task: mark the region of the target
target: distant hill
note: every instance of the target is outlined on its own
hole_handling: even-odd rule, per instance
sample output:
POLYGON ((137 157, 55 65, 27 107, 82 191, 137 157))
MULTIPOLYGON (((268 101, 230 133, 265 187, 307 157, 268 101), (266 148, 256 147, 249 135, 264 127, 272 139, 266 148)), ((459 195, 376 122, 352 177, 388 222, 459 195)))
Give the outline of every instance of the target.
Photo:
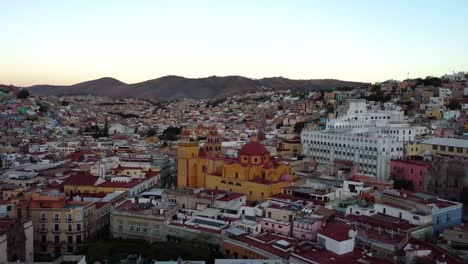
POLYGON ((33 93, 41 95, 54 95, 58 96, 69 95, 83 95, 87 94, 91 95, 106 96, 117 98, 141 98, 150 99, 158 101, 168 101, 182 98, 205 99, 217 98, 250 92, 254 92, 263 87, 274 89, 288 89, 304 91, 319 90, 324 90, 333 88, 346 86, 351 87, 359 87, 365 83, 343 81, 331 79, 303 80, 293 80, 281 77, 266 78, 260 79, 252 79, 240 76, 233 76, 219 77, 215 76, 195 79, 171 75, 138 83, 130 84, 126 84, 118 80, 108 77, 67 86, 39 85, 28 87, 33 93))
POLYGON ((86 94, 104 96, 108 96, 112 94, 119 87, 125 86, 126 84, 116 79, 108 77, 98 79, 84 82, 68 86, 50 85, 36 85, 27 88, 33 92, 40 95, 54 95, 58 96, 71 95, 81 95, 86 94))

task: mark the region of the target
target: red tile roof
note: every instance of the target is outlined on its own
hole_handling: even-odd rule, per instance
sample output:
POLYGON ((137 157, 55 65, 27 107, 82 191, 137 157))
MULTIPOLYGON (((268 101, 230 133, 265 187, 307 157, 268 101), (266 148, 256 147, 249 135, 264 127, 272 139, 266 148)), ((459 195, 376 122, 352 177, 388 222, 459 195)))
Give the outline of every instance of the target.
POLYGON ((141 182, 142 181, 138 179, 134 179, 128 182, 115 182, 107 181, 97 185, 99 187, 103 187, 122 188, 129 188, 133 187, 141 182))
POLYGON ((84 175, 71 175, 64 183, 64 185, 76 185, 87 186, 94 185, 99 178, 98 176, 84 175))
POLYGON ((319 231, 319 234, 337 241, 341 242, 349 239, 349 233, 350 227, 346 224, 342 222, 336 221, 335 221, 328 224, 323 228, 319 231))
POLYGON ((361 249, 355 248, 352 252, 345 254, 339 255, 327 250, 323 249, 314 248, 313 246, 305 244, 307 245, 302 246, 293 253, 292 252, 292 257, 300 259, 308 263, 334 264, 340 264, 363 263, 360 259, 367 261, 365 263, 380 264, 388 264, 392 262, 390 262, 367 256, 363 256, 361 249))

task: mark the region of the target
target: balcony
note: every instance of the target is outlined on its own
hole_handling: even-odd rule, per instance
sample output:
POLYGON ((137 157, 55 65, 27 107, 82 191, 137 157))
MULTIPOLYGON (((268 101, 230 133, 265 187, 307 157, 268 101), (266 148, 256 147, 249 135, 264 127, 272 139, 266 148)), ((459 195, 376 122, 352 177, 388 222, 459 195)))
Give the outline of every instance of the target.
POLYGON ((51 232, 54 233, 60 233, 63 231, 59 229, 58 230, 52 229, 51 232))
POLYGON ((40 218, 39 221, 42 222, 47 222, 47 218, 40 218))
POLYGON ((42 229, 43 228, 39 229, 39 232, 42 233, 47 233, 48 231, 46 228, 42 229))
POLYGON ((60 222, 60 218, 55 218, 54 217, 53 222, 57 223, 60 222))

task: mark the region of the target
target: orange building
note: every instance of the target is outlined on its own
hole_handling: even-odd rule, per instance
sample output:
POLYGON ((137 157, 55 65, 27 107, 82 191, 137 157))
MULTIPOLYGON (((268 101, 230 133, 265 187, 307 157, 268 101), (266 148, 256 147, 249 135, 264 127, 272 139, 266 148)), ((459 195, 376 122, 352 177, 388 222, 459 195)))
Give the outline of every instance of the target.
POLYGON ((31 194, 31 213, 34 230, 34 242, 35 250, 38 254, 49 255, 52 253, 59 254, 72 254, 80 249, 84 241, 94 235, 97 230, 95 229, 96 219, 96 206, 95 202, 74 202, 68 201, 65 194, 55 189, 31 194))

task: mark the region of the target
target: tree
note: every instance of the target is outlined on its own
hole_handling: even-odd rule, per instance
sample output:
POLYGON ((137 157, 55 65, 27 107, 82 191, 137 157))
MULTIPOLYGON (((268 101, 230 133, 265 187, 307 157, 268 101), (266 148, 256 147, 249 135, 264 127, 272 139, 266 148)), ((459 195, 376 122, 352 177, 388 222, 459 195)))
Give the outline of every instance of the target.
POLYGON ((150 128, 147 132, 147 137, 152 137, 156 135, 156 130, 154 128, 150 128))
POLYGON ((109 135, 108 121, 107 116, 105 119, 104 128, 102 132, 102 136, 104 137, 108 137, 109 135))
POLYGON ((18 91, 17 98, 23 99, 27 99, 30 95, 30 93, 26 90, 22 89, 24 90, 21 90, 19 93, 18 91))
POLYGON ((414 183, 410 180, 403 178, 398 178, 394 179, 394 189, 399 190, 401 189, 413 191, 414 189, 414 183))
POLYGON ((178 135, 180 135, 181 131, 182 130, 178 127, 173 127, 171 126, 167 128, 163 131, 163 134, 158 138, 161 140, 167 140, 174 141, 178 139, 178 135))
POLYGON ((423 84, 426 86, 431 86, 440 87, 442 83, 442 80, 440 78, 434 77, 427 77, 423 80, 423 84))
POLYGON ((461 105, 459 101, 457 100, 451 100, 447 106, 450 110, 457 110, 461 109, 461 105))
POLYGON ((305 126, 305 122, 297 122, 294 127, 294 131, 296 134, 300 134, 305 126))

